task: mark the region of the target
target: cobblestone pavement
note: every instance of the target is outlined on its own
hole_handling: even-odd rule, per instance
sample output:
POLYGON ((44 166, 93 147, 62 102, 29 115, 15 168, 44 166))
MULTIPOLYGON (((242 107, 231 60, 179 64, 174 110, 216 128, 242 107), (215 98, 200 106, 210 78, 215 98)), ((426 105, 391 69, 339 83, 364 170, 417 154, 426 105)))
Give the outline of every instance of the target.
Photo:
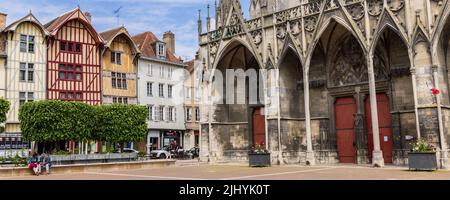
POLYGON ((450 180, 450 171, 446 170, 442 170, 434 172, 418 172, 408 171, 408 168, 400 167, 388 166, 384 168, 372 168, 368 166, 344 165, 307 167, 295 166, 275 166, 268 168, 251 168, 241 165, 202 165, 198 166, 179 166, 155 169, 116 171, 93 172, 66 174, 56 174, 36 176, 0 178, 0 180, 450 180))

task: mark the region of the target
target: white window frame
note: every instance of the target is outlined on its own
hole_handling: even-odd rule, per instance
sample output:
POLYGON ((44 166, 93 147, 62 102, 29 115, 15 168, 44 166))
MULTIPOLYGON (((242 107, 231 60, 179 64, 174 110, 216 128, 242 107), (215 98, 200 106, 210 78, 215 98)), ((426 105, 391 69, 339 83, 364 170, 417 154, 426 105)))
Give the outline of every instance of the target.
POLYGON ((149 97, 153 97, 153 82, 147 82, 147 96, 149 97))
POLYGON ((199 107, 195 107, 195 121, 198 122, 200 121, 200 116, 201 118, 200 113, 200 108, 199 107))
POLYGON ((34 99, 34 92, 19 92, 19 107, 20 107, 24 104, 28 102, 30 102, 34 101, 35 97, 34 99), (23 100, 23 104, 22 102, 23 100))
POLYGON ((168 85, 167 89, 168 87, 168 98, 173 98, 173 85, 168 85))
POLYGON ((35 49, 36 37, 33 35, 20 34, 19 39, 19 46, 20 52, 25 53, 35 53, 35 49), (22 40, 22 37, 25 37, 25 41, 22 40), (23 49, 22 47, 22 44, 25 45, 23 49), (30 50, 30 47, 32 47, 32 50, 30 50))
POLYGON ((192 108, 190 107, 186 107, 186 121, 191 122, 192 120, 192 108))
POLYGON ((154 107, 155 109, 154 105, 149 105, 147 106, 148 110, 148 120, 150 121, 154 121, 154 116, 155 118, 154 113, 154 107))
POLYGON ((151 77, 153 76, 153 65, 152 64, 148 64, 147 75, 151 77))
POLYGON ((164 98, 165 97, 164 94, 164 84, 160 83, 158 86, 158 95, 160 98, 164 98))
POLYGON ((164 78, 164 67, 165 66, 161 65, 159 71, 160 69, 160 75, 159 73, 160 77, 160 78, 164 78))
POLYGON ((158 44, 157 42, 156 48, 157 56, 161 58, 165 58, 166 56, 166 48, 164 43, 160 42, 158 44))
POLYGON ((159 106, 158 110, 159 116, 159 120, 157 121, 164 121, 165 119, 164 110, 165 112, 165 106, 159 106))
POLYGON ((111 54, 111 58, 110 60, 112 64, 121 65, 122 65, 122 52, 118 52, 112 51, 111 54))
POLYGON ((35 78, 34 75, 35 75, 34 71, 35 71, 34 63, 28 63, 20 62, 19 65, 19 81, 22 82, 34 82, 35 78), (33 80, 30 80, 30 76, 31 78, 33 80), (23 78, 22 80, 22 76, 23 74, 23 78), (31 77, 30 75, 31 73, 31 77))

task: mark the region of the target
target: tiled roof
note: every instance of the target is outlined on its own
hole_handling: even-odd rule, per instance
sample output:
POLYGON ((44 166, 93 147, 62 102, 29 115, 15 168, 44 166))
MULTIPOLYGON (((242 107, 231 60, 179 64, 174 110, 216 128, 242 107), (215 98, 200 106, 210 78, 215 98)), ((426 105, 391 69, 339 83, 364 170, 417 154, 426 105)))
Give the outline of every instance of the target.
POLYGON ((58 17, 52 20, 43 26, 49 31, 49 32, 51 36, 55 35, 58 31, 60 27, 64 25, 67 21, 71 20, 76 19, 80 20, 91 33, 98 44, 103 42, 101 37, 99 36, 97 32, 83 12, 81 11, 79 7, 75 9, 65 13, 58 17))
POLYGON ((44 27, 50 32, 52 32, 68 19, 74 14, 78 11, 79 11, 79 8, 77 8, 75 9, 65 13, 58 17, 45 24, 44 27))
POLYGON ((30 22, 35 24, 40 27, 43 32, 43 34, 48 35, 48 31, 46 29, 38 20, 32 13, 30 13, 24 17, 20 19, 15 21, 6 27, 5 27, 3 31, 15 31, 18 25, 22 23, 23 22, 30 22))
POLYGON ((123 34, 126 37, 133 49, 134 53, 139 54, 140 52, 139 48, 136 45, 132 39, 128 32, 124 26, 121 26, 121 27, 110 29, 112 30, 103 31, 105 32, 100 33, 100 35, 105 43, 105 47, 109 48, 114 39, 118 36, 123 34))
POLYGON ((113 40, 116 35, 121 31, 123 27, 117 27, 119 28, 115 28, 101 33, 99 33, 106 43, 107 43, 112 40, 113 40))
MULTIPOLYGON (((145 57, 152 58, 157 58, 155 52, 153 48, 153 44, 157 42, 161 42, 153 33, 148 31, 134 36, 132 38, 136 45, 138 47, 142 54, 141 55, 145 57)), ((167 50, 166 51, 166 58, 168 61, 178 63, 182 63, 181 59, 176 57, 171 51, 167 50)))

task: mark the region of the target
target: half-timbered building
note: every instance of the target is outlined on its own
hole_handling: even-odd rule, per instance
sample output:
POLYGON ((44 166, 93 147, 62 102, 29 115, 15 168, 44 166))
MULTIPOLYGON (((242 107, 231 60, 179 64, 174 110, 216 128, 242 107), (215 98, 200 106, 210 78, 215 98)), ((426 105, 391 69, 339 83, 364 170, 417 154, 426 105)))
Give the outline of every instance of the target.
POLYGON ((46 40, 48 33, 44 27, 31 12, 29 14, 5 27, 0 24, 0 27, 3 41, 1 42, 4 55, 0 65, 0 72, 2 93, 1 95, 11 102, 10 110, 7 115, 7 121, 5 125, 5 136, 0 140, 9 140, 8 148, 23 148, 22 144, 19 117, 19 107, 28 102, 42 100, 46 98, 45 94, 46 90, 46 61, 47 57, 46 40))
POLYGON ((103 99, 103 103, 124 104, 137 104, 137 57, 140 52, 131 38, 131 37, 124 26, 100 33, 105 43, 105 49, 103 50, 102 57, 103 99))
POLYGON ((101 49, 103 45, 103 40, 91 24, 91 15, 88 13, 83 13, 79 7, 56 18, 45 25, 49 32, 47 62, 47 99, 52 100, 77 101, 84 102, 93 105, 102 104, 101 65, 101 49))

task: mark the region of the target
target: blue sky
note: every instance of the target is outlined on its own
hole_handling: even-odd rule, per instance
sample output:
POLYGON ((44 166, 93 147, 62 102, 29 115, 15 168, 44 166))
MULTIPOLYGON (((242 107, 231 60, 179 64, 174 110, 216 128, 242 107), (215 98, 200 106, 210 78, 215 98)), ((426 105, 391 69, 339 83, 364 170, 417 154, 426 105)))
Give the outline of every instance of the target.
MULTIPOLYGON (((98 32, 101 32, 124 24, 132 35, 147 31, 152 31, 161 39, 164 32, 169 30, 175 33, 176 37, 176 54, 186 60, 193 58, 198 47, 197 30, 198 9, 202 10, 203 23, 205 23, 206 11, 207 4, 211 4, 211 14, 214 14, 213 10, 214 0, 0 0, 0 12, 8 14, 7 22, 8 24, 24 16, 31 10, 40 21, 44 24, 63 13, 73 9, 79 5, 83 11, 89 11, 93 16, 93 23, 98 32), (122 6, 119 23, 113 12, 122 6)), ((247 13, 250 0, 241 0, 244 12, 247 13)))

